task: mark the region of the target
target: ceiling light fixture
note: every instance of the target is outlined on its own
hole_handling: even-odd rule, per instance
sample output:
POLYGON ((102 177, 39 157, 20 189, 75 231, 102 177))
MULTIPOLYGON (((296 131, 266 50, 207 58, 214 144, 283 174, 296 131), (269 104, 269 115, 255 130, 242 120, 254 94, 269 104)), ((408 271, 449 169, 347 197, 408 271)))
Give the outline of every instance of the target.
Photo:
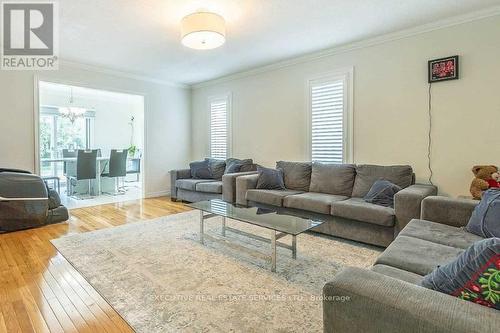
POLYGON ((73 93, 73 89, 71 86, 70 91, 70 97, 68 106, 64 107, 59 107, 58 111, 62 117, 69 119, 72 124, 79 118, 83 118, 86 112, 86 109, 81 107, 75 106, 74 103, 73 93))
POLYGON ((184 17, 181 22, 181 28, 182 44, 187 47, 200 50, 204 50, 213 49, 219 47, 225 43, 225 22, 224 18, 217 14, 209 12, 197 12, 184 17))

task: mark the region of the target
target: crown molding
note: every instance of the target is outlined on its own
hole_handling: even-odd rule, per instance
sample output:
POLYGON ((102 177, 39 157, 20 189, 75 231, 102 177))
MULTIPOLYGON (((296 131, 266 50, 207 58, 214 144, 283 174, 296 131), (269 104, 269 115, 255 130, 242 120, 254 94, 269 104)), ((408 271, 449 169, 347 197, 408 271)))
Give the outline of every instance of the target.
POLYGON ((91 71, 103 74, 110 75, 123 78, 131 79, 145 82, 168 86, 178 88, 186 89, 190 89, 190 85, 172 82, 170 81, 162 80, 146 76, 135 74, 128 72, 87 64, 71 61, 60 59, 60 65, 76 69, 79 69, 87 71, 91 71))
POLYGON ((192 89, 197 89, 238 79, 280 69, 283 68, 320 59, 342 53, 386 43, 430 32, 483 19, 494 16, 500 15, 500 6, 495 6, 486 9, 473 12, 463 15, 453 17, 422 25, 366 39, 356 42, 346 44, 314 52, 265 65, 256 67, 251 69, 237 72, 190 85, 192 89))

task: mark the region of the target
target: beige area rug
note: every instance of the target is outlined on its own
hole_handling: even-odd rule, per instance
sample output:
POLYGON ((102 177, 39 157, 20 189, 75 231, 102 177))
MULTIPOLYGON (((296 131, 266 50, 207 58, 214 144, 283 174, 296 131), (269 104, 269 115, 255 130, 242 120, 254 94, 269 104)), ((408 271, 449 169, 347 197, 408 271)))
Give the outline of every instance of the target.
MULTIPOLYGON (((192 211, 142 222, 60 238, 52 241, 58 250, 92 285, 137 332, 322 332, 322 287, 344 266, 369 267, 380 253, 380 248, 311 233, 302 234, 297 237, 297 259, 293 261, 290 250, 279 248, 277 256, 277 273, 271 273, 269 262, 244 250, 243 246, 266 253, 270 253, 270 244, 228 232, 226 242, 220 235, 221 225, 220 217, 209 219, 205 224, 206 232, 215 236, 205 239, 205 246, 198 243, 199 211, 192 211)), ((265 236, 269 236, 269 230, 229 220, 226 225, 265 236)), ((285 243, 290 243, 291 236, 280 239, 285 243)))

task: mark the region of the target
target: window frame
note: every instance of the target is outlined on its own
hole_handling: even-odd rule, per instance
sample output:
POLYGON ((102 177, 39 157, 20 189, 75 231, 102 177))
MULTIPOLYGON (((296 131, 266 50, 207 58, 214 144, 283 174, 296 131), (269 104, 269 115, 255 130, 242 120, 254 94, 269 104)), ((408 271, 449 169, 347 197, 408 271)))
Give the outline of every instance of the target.
POLYGON ((348 67, 308 78, 305 85, 306 95, 306 122, 307 126, 306 133, 307 133, 306 160, 312 161, 312 86, 319 83, 339 80, 343 80, 344 84, 344 93, 343 128, 343 163, 354 163, 354 147, 353 124, 354 120, 353 103, 354 97, 353 85, 354 67, 348 67))
POLYGON ((226 101, 226 116, 227 126, 226 130, 227 132, 227 136, 226 159, 232 157, 232 146, 233 148, 232 139, 232 92, 226 92, 228 93, 214 95, 209 97, 207 105, 208 133, 207 148, 208 156, 213 159, 212 154, 211 137, 212 133, 211 122, 211 106, 213 102, 224 100, 226 101))

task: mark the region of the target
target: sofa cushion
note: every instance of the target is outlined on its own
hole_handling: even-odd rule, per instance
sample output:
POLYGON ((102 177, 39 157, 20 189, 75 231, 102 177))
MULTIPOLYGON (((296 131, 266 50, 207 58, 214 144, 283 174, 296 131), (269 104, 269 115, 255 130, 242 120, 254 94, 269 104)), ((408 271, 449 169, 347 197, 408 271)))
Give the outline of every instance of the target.
POLYGON ((395 225, 395 212, 393 208, 381 206, 365 202, 362 198, 351 198, 347 200, 334 202, 331 209, 331 215, 374 224, 391 227, 395 225))
POLYGON ((222 194, 222 181, 214 181, 210 182, 207 182, 197 183, 195 187, 197 192, 213 193, 222 194))
POLYGON ((287 189, 302 191, 309 191, 309 188, 311 180, 311 174, 312 166, 310 162, 294 162, 278 161, 276 164, 276 168, 282 169, 284 174, 284 182, 287 189))
POLYGON ((384 275, 400 280, 408 282, 414 284, 418 285, 423 281, 423 276, 418 274, 399 269, 394 267, 385 265, 378 264, 371 267, 371 270, 384 275))
POLYGON ((330 213, 332 203, 336 201, 345 200, 349 198, 345 196, 334 195, 322 193, 307 192, 305 193, 287 196, 283 201, 283 205, 284 207, 300 209, 319 213, 328 214, 330 213))
POLYGON ((378 258, 375 264, 381 264, 390 266, 412 272, 421 275, 425 275, 431 272, 437 265, 442 265, 455 259, 458 255, 465 250, 411 237, 399 235, 378 258))
POLYGON ((246 200, 270 205, 282 207, 283 203, 283 199, 287 196, 301 193, 300 191, 286 190, 267 190, 251 189, 246 192, 246 200))
POLYGON ((459 228, 429 221, 414 219, 401 231, 399 235, 418 238, 440 244, 463 249, 467 248, 475 242, 482 239, 481 237, 465 231, 464 228, 459 228))
POLYGON ((427 288, 445 293, 462 299, 468 301, 500 310, 500 272, 500 238, 488 238, 477 242, 472 245, 454 260, 437 268, 423 278, 422 285, 427 288))
POLYGON ((374 183, 380 179, 385 179, 403 188, 405 188, 411 185, 413 180, 413 172, 411 166, 388 166, 366 165, 358 165, 356 168, 356 175, 353 188, 352 197, 357 197, 362 198, 367 194, 374 183))
POLYGON ((229 158, 227 159, 226 160, 226 165, 225 169, 224 174, 241 172, 241 169, 244 165, 251 166, 253 165, 253 160, 251 159, 243 159, 229 158))
POLYGON ((214 182, 216 180, 210 179, 177 179, 175 185, 178 189, 179 188, 192 191, 196 191, 196 185, 200 183, 210 182, 214 182))
POLYGON ((283 179, 283 171, 280 169, 273 169, 261 167, 259 165, 258 170, 258 178, 256 186, 256 189, 277 190, 285 190, 285 187, 283 179))
POLYGON ((351 164, 330 164, 315 162, 312 164, 311 183, 309 190, 312 192, 326 193, 330 194, 346 196, 351 196, 355 177, 355 166, 351 164))
POLYGON ((253 164, 243 164, 240 169, 240 172, 244 172, 257 171, 257 167, 260 165, 256 164, 252 163, 253 164))

